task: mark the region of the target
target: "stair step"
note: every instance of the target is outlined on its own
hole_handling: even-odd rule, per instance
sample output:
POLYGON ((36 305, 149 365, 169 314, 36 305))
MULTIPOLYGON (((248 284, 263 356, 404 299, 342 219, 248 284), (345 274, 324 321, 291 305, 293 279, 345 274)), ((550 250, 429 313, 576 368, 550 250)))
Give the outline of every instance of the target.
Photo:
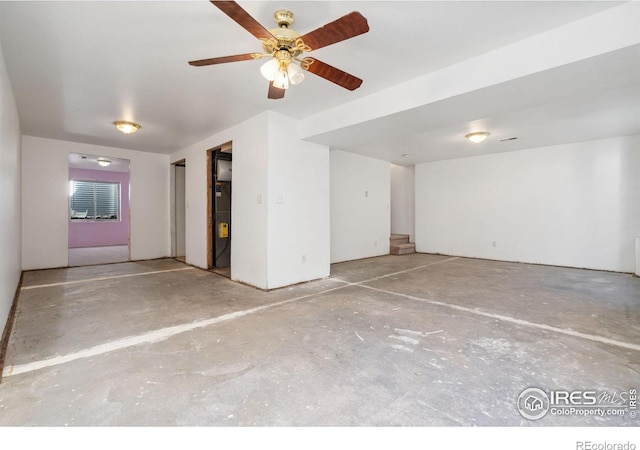
POLYGON ((403 234, 392 234, 390 237, 390 245, 398 245, 405 244, 409 243, 409 235, 403 234))
POLYGON ((408 254, 415 253, 415 243, 402 243, 404 244, 392 245, 390 247, 390 254, 395 255, 403 255, 408 254))

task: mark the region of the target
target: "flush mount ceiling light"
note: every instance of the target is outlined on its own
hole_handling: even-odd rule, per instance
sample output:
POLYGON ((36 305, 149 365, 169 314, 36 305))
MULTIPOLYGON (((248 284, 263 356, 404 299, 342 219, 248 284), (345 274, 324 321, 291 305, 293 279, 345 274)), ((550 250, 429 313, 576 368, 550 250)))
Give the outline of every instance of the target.
POLYGON ((111 163, 111 161, 105 158, 99 158, 97 161, 100 166, 104 167, 108 167, 111 163))
POLYGON ((140 127, 140 125, 136 123, 125 121, 115 121, 114 124, 118 130, 126 134, 131 134, 136 132, 140 127))
POLYGON ((480 143, 484 141, 490 134, 491 133, 485 132, 474 132, 466 135, 465 138, 466 138, 470 141, 476 143, 480 143))

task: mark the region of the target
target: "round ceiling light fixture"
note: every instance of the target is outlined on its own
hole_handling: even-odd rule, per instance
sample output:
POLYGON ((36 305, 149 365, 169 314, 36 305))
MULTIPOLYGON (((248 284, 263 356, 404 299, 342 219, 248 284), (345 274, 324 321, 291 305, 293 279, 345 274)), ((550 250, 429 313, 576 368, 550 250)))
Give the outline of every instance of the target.
POLYGON ((98 158, 97 162, 100 166, 104 167, 108 167, 111 163, 111 161, 105 158, 98 158))
POLYGON ((118 130, 126 134, 131 134, 136 132, 140 127, 140 125, 136 123, 127 121, 115 121, 114 124, 118 130))
POLYGON ((487 132, 474 132, 466 135, 465 138, 472 142, 476 143, 480 143, 484 141, 491 134, 487 132))

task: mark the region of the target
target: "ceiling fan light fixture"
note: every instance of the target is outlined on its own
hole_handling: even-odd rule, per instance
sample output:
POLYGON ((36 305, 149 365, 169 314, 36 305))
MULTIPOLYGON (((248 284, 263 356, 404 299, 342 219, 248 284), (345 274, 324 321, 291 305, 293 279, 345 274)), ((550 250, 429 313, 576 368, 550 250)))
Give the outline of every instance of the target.
POLYGON ((334 67, 313 58, 304 58, 300 56, 304 53, 319 49, 369 32, 368 20, 358 12, 354 11, 303 35, 288 27, 293 23, 294 14, 287 10, 277 10, 274 15, 278 28, 268 30, 264 27, 235 1, 212 1, 211 3, 262 43, 263 53, 249 53, 204 59, 189 61, 189 65, 199 67, 241 61, 249 61, 271 56, 271 59, 261 66, 261 74, 270 82, 267 99, 282 99, 287 88, 291 85, 301 83, 306 75, 301 70, 308 71, 324 79, 351 91, 359 88, 363 80, 334 67), (290 66, 293 61, 301 63, 290 66))
POLYGON ((288 89, 289 85, 289 79, 286 71, 279 70, 276 74, 274 79, 273 82, 273 86, 280 89, 288 89))
POLYGON ((289 75, 287 71, 287 67, 290 63, 279 58, 278 63, 278 69, 273 79, 273 87, 280 89, 289 89, 289 75))
POLYGON ((140 125, 136 123, 125 121, 115 121, 114 124, 118 130, 126 134, 131 134, 136 132, 140 127, 140 125))
POLYGON ((304 79, 305 75, 302 69, 296 64, 292 62, 288 66, 287 71, 289 80, 292 85, 300 84, 304 79))
POLYGON ((465 138, 474 143, 480 143, 484 141, 491 134, 487 132, 474 132, 466 135, 465 138))
POLYGON ((263 64, 260 69, 262 76, 269 81, 273 81, 280 66, 279 62, 276 58, 272 58, 272 59, 263 64))

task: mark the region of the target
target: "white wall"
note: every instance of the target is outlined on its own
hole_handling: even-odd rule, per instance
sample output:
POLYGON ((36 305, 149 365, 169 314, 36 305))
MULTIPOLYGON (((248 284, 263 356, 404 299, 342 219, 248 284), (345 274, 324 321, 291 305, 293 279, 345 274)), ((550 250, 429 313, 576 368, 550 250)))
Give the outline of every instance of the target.
POLYGON ((391 234, 406 234, 410 236, 410 242, 414 242, 415 236, 415 170, 414 166, 403 166, 391 164, 391 187, 390 191, 391 203, 391 234))
POLYGON ((284 116, 271 112, 269 132, 268 177, 268 196, 269 200, 268 213, 268 287, 273 288, 325 277, 330 275, 330 199, 329 176, 329 149, 324 146, 302 141, 291 136, 291 130, 295 129, 296 122, 284 116))
POLYGON ((0 48, 0 190, 3 198, 0 204, 0 338, 5 326, 12 304, 21 273, 21 164, 20 153, 21 149, 20 128, 18 114, 1 47, 0 48))
POLYGON ((331 226, 331 263, 389 254, 390 220, 390 166, 389 162, 363 156, 334 149, 330 152, 331 226))
POLYGON ((417 251, 493 259, 628 272, 635 271, 634 239, 640 232, 640 135, 632 136, 423 164, 416 165, 416 243, 417 251))
POLYGON ((22 136, 22 217, 23 233, 22 240, 23 270, 68 266, 68 154, 75 153, 130 159, 130 252, 132 261, 170 256, 169 217, 169 160, 167 155, 163 155, 26 136, 22 136))
POLYGON ((232 140, 233 156, 231 254, 231 279, 264 289, 270 289, 329 275, 328 148, 300 141, 290 136, 296 121, 272 112, 266 112, 179 151, 171 155, 171 161, 186 160, 186 192, 187 200, 186 223, 186 257, 188 263, 204 268, 207 264, 207 190, 206 151, 232 140))
POLYGON ((22 254, 23 258, 22 267, 26 270, 68 266, 68 260, 68 152, 63 142, 46 140, 23 136, 22 141, 22 254))
POLYGON ((230 138, 219 143, 232 140, 232 168, 231 273, 232 279, 264 289, 268 288, 268 180, 268 113, 264 113, 232 129, 230 138))
POLYGON ((218 147, 227 142, 233 141, 232 184, 231 275, 232 279, 262 288, 267 288, 267 177, 268 113, 264 113, 172 154, 170 158, 173 162, 184 159, 186 163, 186 259, 188 263, 203 268, 207 268, 207 150, 218 147))

